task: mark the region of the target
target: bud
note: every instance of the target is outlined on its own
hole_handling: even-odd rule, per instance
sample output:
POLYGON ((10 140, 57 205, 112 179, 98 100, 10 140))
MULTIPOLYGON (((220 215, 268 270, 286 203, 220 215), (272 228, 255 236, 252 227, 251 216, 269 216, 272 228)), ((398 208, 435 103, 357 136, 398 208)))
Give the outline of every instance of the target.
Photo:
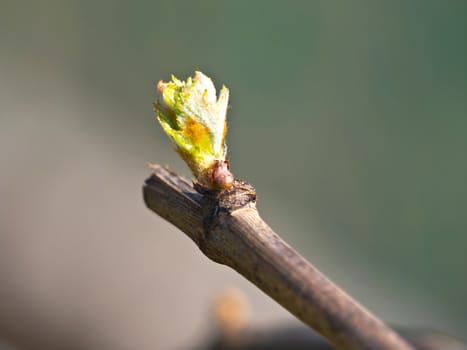
POLYGON ((159 81, 157 88, 160 96, 154 104, 158 119, 164 130, 174 143, 176 150, 185 161, 202 186, 212 189, 227 189, 233 185, 233 176, 229 169, 229 165, 226 156, 225 136, 227 131, 226 116, 229 93, 228 89, 223 85, 217 98, 215 88, 210 78, 199 72, 195 72, 194 78, 189 77, 186 81, 180 81, 174 75, 170 82, 159 81))

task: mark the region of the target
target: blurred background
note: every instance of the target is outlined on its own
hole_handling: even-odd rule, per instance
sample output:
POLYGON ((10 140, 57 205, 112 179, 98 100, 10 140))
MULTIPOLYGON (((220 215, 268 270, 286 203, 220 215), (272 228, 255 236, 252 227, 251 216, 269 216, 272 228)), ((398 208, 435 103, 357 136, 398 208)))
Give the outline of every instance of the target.
POLYGON ((391 323, 410 327, 435 328, 466 340, 467 323, 467 3, 463 1, 185 1, 1 1, 0 18, 0 337, 14 349, 186 349, 209 334, 212 324, 210 309, 213 298, 227 288, 239 288, 251 302, 251 324, 270 325, 297 321, 232 270, 207 260, 186 236, 145 208, 140 188, 148 175, 147 162, 167 164, 180 173, 191 176, 155 119, 152 108, 157 80, 175 75, 183 80, 197 69, 212 77, 217 87, 224 83, 231 90, 228 142, 233 173, 257 187, 261 215, 281 235, 327 275, 376 314, 391 323))

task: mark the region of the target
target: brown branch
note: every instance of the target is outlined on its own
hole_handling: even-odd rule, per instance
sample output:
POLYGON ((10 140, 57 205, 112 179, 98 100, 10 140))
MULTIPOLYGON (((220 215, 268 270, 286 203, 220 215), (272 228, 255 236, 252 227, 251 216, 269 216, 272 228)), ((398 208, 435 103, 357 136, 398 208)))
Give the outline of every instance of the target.
POLYGON ((245 183, 237 182, 232 190, 217 196, 207 193, 203 195, 196 192, 190 182, 167 169, 154 165, 152 175, 146 182, 143 188, 144 199, 148 208, 176 226, 192 239, 207 257, 219 263, 229 266, 241 274, 301 320, 326 338, 339 349, 371 349, 386 350, 390 349, 407 350, 414 349, 394 331, 370 313, 335 285, 285 242, 261 219, 255 207, 255 193, 253 188, 245 183))

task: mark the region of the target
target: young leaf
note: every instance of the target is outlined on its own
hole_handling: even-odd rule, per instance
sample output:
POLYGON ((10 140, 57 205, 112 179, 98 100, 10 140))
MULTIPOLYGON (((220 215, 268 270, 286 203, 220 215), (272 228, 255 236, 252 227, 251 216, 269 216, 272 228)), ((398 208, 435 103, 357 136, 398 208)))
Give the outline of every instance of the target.
POLYGON ((211 79, 197 70, 193 78, 189 77, 186 81, 180 81, 174 75, 169 82, 159 81, 157 88, 160 96, 154 104, 158 119, 164 130, 174 143, 177 151, 185 161, 198 180, 200 184, 210 189, 227 189, 233 185, 234 179, 229 169, 229 164, 226 158, 226 151, 225 138, 227 130, 226 115, 228 103, 229 90, 223 85, 217 98, 216 91, 211 79))

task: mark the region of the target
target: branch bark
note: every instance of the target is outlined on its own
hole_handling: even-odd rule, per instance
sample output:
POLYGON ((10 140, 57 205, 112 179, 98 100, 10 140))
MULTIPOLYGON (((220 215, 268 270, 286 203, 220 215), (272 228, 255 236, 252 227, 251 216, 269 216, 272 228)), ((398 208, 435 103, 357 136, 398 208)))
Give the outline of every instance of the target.
POLYGON ((199 194, 190 182, 165 168, 153 164, 153 174, 146 182, 143 188, 144 199, 148 208, 176 226, 192 239, 206 256, 214 261, 231 267, 249 280, 297 317, 331 342, 337 349, 356 350, 370 349, 387 350, 414 350, 411 346, 393 330, 360 305, 327 278, 278 236, 260 217, 255 206, 256 193, 250 185, 237 181, 231 191, 215 195, 211 193, 199 194))

